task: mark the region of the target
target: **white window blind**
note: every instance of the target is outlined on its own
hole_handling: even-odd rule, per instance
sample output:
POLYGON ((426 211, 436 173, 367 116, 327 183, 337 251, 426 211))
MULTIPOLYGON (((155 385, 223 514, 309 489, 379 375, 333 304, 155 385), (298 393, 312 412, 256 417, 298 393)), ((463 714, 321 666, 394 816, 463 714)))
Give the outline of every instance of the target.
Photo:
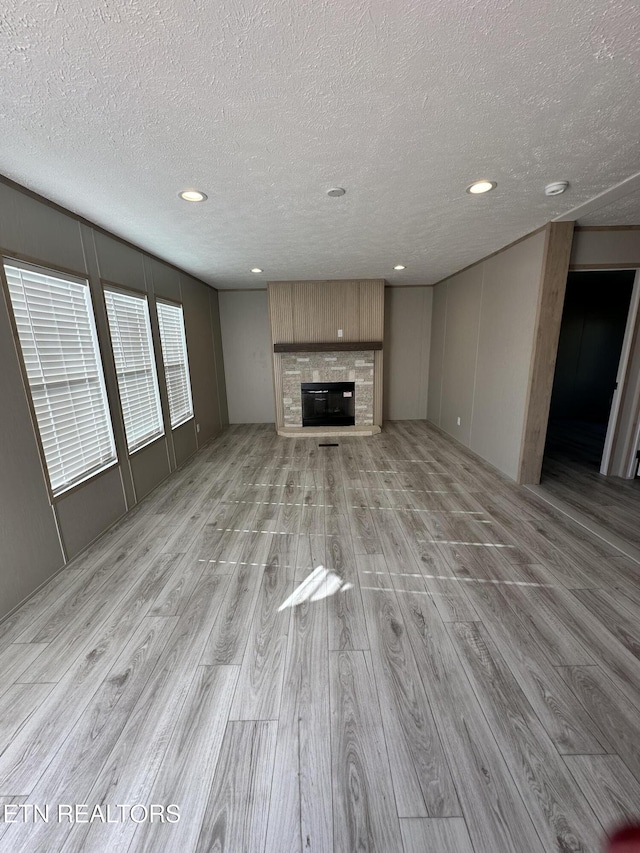
POLYGON ((193 408, 183 312, 182 306, 158 301, 157 308, 163 358, 169 402, 171 425, 175 428, 193 416, 193 408))
POLYGON ((4 266, 10 297, 52 493, 56 495, 100 470, 116 460, 116 454, 88 282, 69 278, 50 271, 9 261, 4 266))
POLYGON ((105 288, 105 298, 128 448, 130 453, 163 434, 163 423, 147 302, 146 297, 105 288))

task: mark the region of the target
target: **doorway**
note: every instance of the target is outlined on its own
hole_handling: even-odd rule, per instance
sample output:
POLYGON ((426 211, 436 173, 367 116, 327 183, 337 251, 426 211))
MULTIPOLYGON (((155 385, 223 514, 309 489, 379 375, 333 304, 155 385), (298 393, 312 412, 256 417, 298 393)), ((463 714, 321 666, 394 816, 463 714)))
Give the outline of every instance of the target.
POLYGON ((606 438, 635 279, 635 270, 572 272, 568 276, 551 401, 543 470, 543 476, 556 478, 577 470, 596 472, 600 470, 606 438))

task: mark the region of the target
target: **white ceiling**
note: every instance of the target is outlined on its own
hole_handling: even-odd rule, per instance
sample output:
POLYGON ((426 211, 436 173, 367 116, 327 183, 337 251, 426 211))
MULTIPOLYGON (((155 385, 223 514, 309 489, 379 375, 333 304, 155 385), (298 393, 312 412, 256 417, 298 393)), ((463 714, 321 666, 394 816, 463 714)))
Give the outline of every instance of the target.
MULTIPOLYGON (((4 0, 0 36, 3 57, 0 163, 2 173, 220 288, 263 286, 266 280, 383 277, 393 284, 432 283, 624 181, 639 170, 640 6, 633 0, 235 0, 4 0), (466 185, 483 176, 498 181, 498 188, 483 198, 466 195, 466 185), (177 199, 178 190, 195 186, 209 194, 208 202, 190 205, 177 199), (545 198, 542 187, 555 180, 570 180, 572 189, 561 197, 545 198), (328 198, 325 191, 336 184, 348 190, 343 198, 328 198), (403 274, 392 271, 396 262, 408 265, 403 274), (265 269, 261 277, 248 272, 256 265, 265 269)), ((602 210, 607 224, 640 223, 640 195, 633 194, 602 210)))
POLYGON ((604 225, 608 226, 621 224, 640 225, 640 191, 629 194, 615 201, 589 213, 579 218, 579 225, 604 225))

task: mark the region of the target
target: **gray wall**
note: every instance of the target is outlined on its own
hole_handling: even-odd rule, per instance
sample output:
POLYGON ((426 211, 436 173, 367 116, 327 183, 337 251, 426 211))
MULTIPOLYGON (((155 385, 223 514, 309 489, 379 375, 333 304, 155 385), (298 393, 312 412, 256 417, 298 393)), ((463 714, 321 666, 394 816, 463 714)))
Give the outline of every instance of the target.
POLYGON ((222 291, 218 292, 229 418, 229 423, 275 423, 275 409, 267 297, 267 291, 222 291))
POLYGON ((605 228, 601 229, 593 228, 583 229, 579 227, 575 228, 570 263, 572 267, 576 266, 584 268, 603 268, 609 265, 614 267, 624 265, 634 269, 640 267, 640 229, 636 226, 627 228, 623 227, 612 229, 605 228))
POLYGON ((13 187, 0 182, 0 250, 5 256, 25 259, 52 269, 60 268, 89 279, 118 454, 119 464, 50 502, 4 294, 0 298, 0 482, 0 617, 4 616, 157 485, 165 477, 219 431, 227 421, 217 300, 215 291, 178 270, 13 187), (148 294, 166 432, 164 437, 128 456, 102 292, 102 280, 119 284, 148 294), (195 418, 171 432, 155 305, 155 295, 183 303, 194 401, 195 418))
MULTIPOLYGON (((267 298, 267 291, 222 291, 218 294, 230 423, 274 423, 275 415, 267 298)), ((426 418, 429 363, 432 298, 432 287, 395 288, 386 287, 385 292, 384 419, 422 419, 426 418)))
POLYGON ((384 420, 426 419, 427 414, 427 403, 433 292, 432 287, 385 287, 384 403, 384 420))
POLYGON ((517 478, 539 290, 542 272, 545 234, 540 232, 437 285, 434 294, 429 383, 428 419, 513 479, 517 478))

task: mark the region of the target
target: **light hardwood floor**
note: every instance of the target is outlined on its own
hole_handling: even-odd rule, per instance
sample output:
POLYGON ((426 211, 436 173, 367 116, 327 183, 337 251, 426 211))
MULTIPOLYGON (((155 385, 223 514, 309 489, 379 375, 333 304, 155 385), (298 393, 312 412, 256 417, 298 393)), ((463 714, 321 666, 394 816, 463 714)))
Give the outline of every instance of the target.
POLYGON ((318 440, 281 438, 267 425, 230 427, 0 626, 0 818, 6 804, 16 823, 0 822, 0 851, 114 851, 262 853, 414 853, 419 850, 437 853, 601 853, 606 830, 640 813, 640 565, 527 491, 507 481, 424 422, 396 422, 376 437, 339 439, 337 447, 320 447, 318 440), (57 822, 57 804, 179 806, 180 822, 121 821, 57 822), (50 807, 50 822, 36 818, 28 806, 50 807))

